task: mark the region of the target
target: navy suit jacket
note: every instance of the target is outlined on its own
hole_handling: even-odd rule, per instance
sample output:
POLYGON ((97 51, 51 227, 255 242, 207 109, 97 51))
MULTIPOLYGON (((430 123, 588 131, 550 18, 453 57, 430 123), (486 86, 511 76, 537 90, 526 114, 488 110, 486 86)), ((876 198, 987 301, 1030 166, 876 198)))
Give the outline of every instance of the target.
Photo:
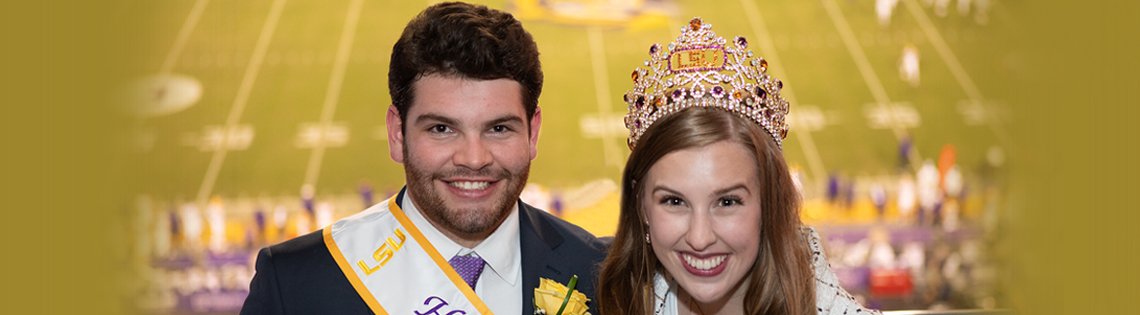
MULTIPOLYGON (((322 229, 261 250, 256 261, 256 272, 250 285, 250 292, 243 305, 241 314, 372 314, 371 310, 352 286, 331 255, 323 240, 322 229)), ((575 288, 592 300, 588 305, 593 308, 598 271, 609 245, 583 229, 519 201, 520 239, 521 253, 523 313, 527 315, 533 314, 533 295, 542 277, 565 284, 573 274, 580 278, 575 288)), ((396 200, 399 205, 405 195, 402 189, 396 200)), ((423 301, 407 301, 419 304, 423 301)))

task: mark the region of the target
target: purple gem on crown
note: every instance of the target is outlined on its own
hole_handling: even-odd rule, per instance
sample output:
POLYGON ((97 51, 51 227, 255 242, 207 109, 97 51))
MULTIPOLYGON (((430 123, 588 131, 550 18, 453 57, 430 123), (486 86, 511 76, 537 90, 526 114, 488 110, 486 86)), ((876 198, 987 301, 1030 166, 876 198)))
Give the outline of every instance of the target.
POLYGON ((741 48, 747 48, 748 44, 748 42, 745 37, 741 36, 737 36, 735 41, 737 45, 741 48))

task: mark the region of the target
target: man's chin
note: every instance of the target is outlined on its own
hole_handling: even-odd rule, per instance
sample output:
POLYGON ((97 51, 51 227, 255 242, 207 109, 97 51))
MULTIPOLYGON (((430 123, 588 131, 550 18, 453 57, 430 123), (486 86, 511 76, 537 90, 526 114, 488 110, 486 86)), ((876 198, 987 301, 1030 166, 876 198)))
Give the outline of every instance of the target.
POLYGON ((492 217, 492 213, 483 213, 483 216, 476 218, 462 218, 464 219, 453 218, 450 222, 456 225, 451 227, 451 230, 466 234, 475 235, 488 234, 498 228, 500 218, 492 217))
POLYGON ((479 198, 465 198, 448 193, 442 196, 444 216, 453 230, 470 234, 482 234, 489 231, 493 231, 510 213, 517 197, 511 199, 500 190, 495 193, 479 198))
POLYGON ((414 168, 405 167, 409 173, 409 188, 422 213, 437 226, 456 233, 469 234, 474 237, 494 231, 510 213, 515 206, 527 178, 525 170, 520 177, 504 173, 486 187, 462 187, 466 188, 483 188, 481 189, 463 189, 441 179, 446 176, 424 176, 424 172, 416 172, 414 168))

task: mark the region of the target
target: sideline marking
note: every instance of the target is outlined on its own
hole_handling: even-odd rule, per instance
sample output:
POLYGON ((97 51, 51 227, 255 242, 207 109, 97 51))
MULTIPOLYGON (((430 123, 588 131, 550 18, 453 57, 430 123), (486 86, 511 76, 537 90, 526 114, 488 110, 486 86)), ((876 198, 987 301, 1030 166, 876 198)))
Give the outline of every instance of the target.
POLYGON ((199 20, 205 8, 210 0, 197 0, 183 24, 177 36, 160 69, 160 74, 166 74, 171 72, 176 62, 179 58, 184 49, 189 36, 199 20))
MULTIPOLYGON (((833 0, 823 0, 822 3, 845 45, 855 62, 858 69, 876 101, 881 111, 889 111, 888 107, 891 102, 885 90, 875 74, 867 57, 864 53, 856 38, 852 29, 835 4, 833 0)), ((912 145, 908 154, 911 166, 917 171, 922 161, 916 148, 912 145)), ((907 135, 892 116, 889 123, 897 140, 902 141, 907 135)))
MULTIPOLYGON (((810 130, 792 125, 791 127, 796 129, 796 136, 807 159, 808 166, 811 171, 817 186, 827 182, 827 173, 817 148, 810 130)), ((754 31, 758 38, 758 42, 765 55, 770 56, 772 60, 780 60, 770 34, 759 11, 754 2, 750 0, 741 0, 742 4, 745 8, 745 12, 754 31)), ((792 104, 799 104, 790 85, 783 89, 781 94, 792 104)), ((786 73, 782 72, 782 65, 777 67, 772 67, 768 69, 786 81, 790 80, 786 73)))
MULTIPOLYGON (((244 75, 232 108, 225 125, 226 130, 234 129, 240 119, 249 98, 252 88, 264 59, 266 52, 283 10, 286 0, 274 0, 267 19, 263 27, 244 75)), ((219 146, 213 155, 198 193, 196 201, 200 208, 205 208, 223 162, 227 151, 225 146, 219 146)), ((231 133, 225 132, 227 137, 231 133)), ((225 144, 228 141, 220 141, 225 144)))
POLYGON ((363 0, 352 0, 349 7, 342 34, 335 57, 334 66, 328 86, 327 92, 323 104, 319 125, 322 131, 322 139, 316 143, 311 153, 309 162, 306 169, 303 185, 315 185, 319 174, 326 146, 323 134, 328 130, 336 109, 343 83, 346 70, 354 40, 363 2, 363 0))
POLYGON ((327 124, 315 123, 300 123, 298 126, 298 133, 294 140, 294 146, 301 149, 317 148, 318 146, 327 147, 342 147, 346 145, 350 138, 350 134, 348 124, 344 122, 339 122, 333 123, 331 122, 327 124))
POLYGON ((793 114, 789 114, 787 117, 789 124, 794 124, 799 128, 813 132, 823 130, 826 126, 839 124, 842 121, 841 114, 834 111, 823 112, 818 106, 807 104, 801 104, 797 106, 797 111, 793 114))
MULTIPOLYGON (((592 67, 597 98, 598 113, 599 117, 605 117, 609 116, 612 110, 612 104, 609 97, 610 95, 609 83, 606 70, 607 66, 604 51, 604 44, 601 30, 595 26, 588 29, 588 40, 591 56, 592 67)), ((602 137, 603 153, 606 165, 611 166, 622 167, 621 162, 623 159, 620 149, 614 142, 613 137, 602 137)))
POLYGON ((873 103, 864 104, 863 111, 868 123, 868 127, 872 129, 887 129, 894 125, 904 128, 917 128, 921 126, 921 116, 910 102, 899 102, 883 106, 873 103))
POLYGON ((209 152, 224 148, 228 150, 238 151, 248 149, 255 135, 255 131, 252 125, 246 124, 241 124, 228 129, 223 126, 217 125, 204 126, 201 132, 189 132, 183 134, 181 143, 186 146, 194 147, 203 152, 209 152))
POLYGON ((582 115, 579 120, 580 131, 583 137, 588 139, 597 138, 626 138, 629 130, 624 127, 624 114, 611 113, 610 115, 602 116, 596 113, 588 113, 582 115))
POLYGON ((973 102, 980 105, 985 111, 986 115, 990 118, 989 125, 1004 146, 1013 149, 1013 142, 1008 137, 995 110, 985 100, 979 89, 969 76, 960 62, 925 13, 914 0, 907 0, 903 2, 916 20, 930 42, 962 88, 973 102))

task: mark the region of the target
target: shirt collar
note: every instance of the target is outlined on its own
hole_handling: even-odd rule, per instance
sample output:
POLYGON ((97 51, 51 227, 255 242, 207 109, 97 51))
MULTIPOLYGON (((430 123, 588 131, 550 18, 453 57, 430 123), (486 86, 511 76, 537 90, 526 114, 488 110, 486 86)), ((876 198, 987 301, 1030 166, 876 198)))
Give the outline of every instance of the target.
POLYGON ((469 249, 457 244, 437 229, 420 213, 411 200, 410 191, 405 191, 405 197, 400 206, 413 224, 418 227, 431 244, 435 247, 444 259, 449 259, 456 255, 466 255, 474 252, 485 261, 495 274, 513 287, 516 283, 521 266, 521 254, 519 230, 519 205, 517 201, 513 204, 514 208, 498 228, 475 248, 469 249))

